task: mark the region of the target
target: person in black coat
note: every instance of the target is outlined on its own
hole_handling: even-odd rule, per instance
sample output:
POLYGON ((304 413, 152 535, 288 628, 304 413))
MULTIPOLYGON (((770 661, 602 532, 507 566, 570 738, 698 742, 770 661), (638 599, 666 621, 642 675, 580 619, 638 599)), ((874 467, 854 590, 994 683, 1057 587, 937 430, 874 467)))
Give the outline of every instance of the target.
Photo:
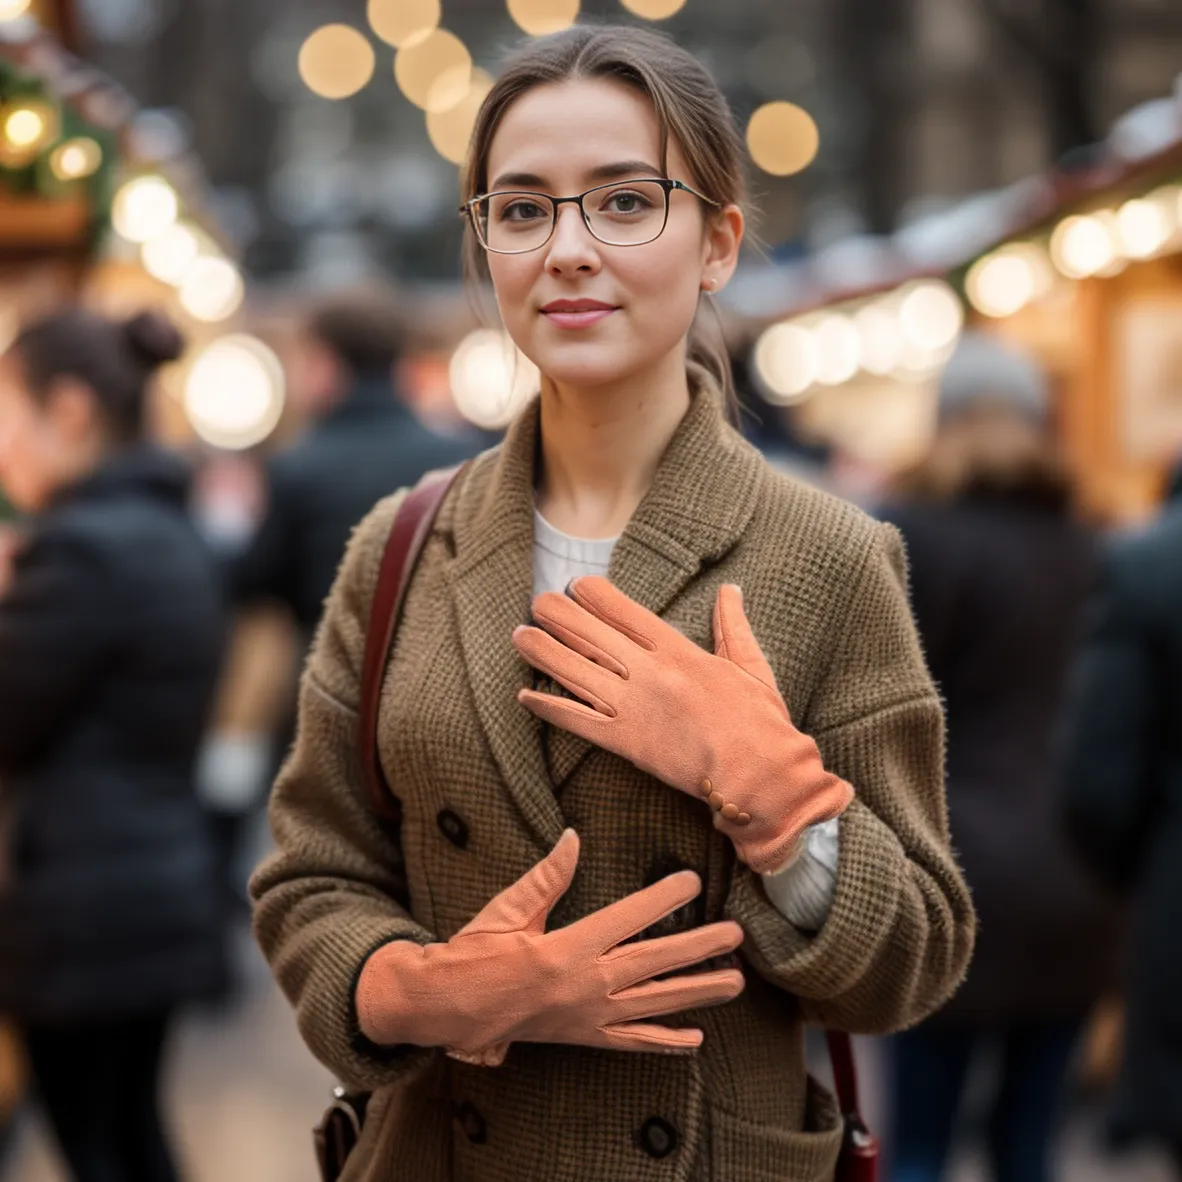
POLYGON ((996 1178, 1009 1182, 1044 1180, 1062 1080, 1086 1015, 1115 977, 1118 919, 1074 862, 1058 824, 1054 749, 1068 671, 1094 569, 1094 537, 1071 516, 1069 484, 1049 438, 1044 378, 1025 357, 990 339, 968 333, 942 376, 936 442, 927 458, 900 482, 899 498, 882 514, 902 531, 908 549, 913 607, 930 666, 947 708, 949 827, 980 918, 978 944, 965 983, 942 1013, 894 1041, 895 1174, 899 1182, 934 1182, 942 1176, 969 1068, 985 1045, 1000 1047, 1003 1068, 991 1106, 988 1149, 996 1178))
POLYGON ((187 470, 180 461, 143 440, 145 386, 156 367, 180 355, 182 340, 169 322, 148 313, 119 326, 80 310, 68 310, 29 326, 0 361, 0 481, 16 506, 31 515, 28 530, 7 558, 0 604, 0 1010, 17 1020, 41 1100, 66 1159, 79 1182, 172 1182, 176 1177, 156 1103, 162 1056, 171 1017, 180 1003, 220 989, 224 972, 216 864, 211 836, 194 790, 194 762, 216 684, 224 630, 224 600, 215 564, 186 516, 187 470))
POLYGON ((344 292, 326 299, 308 317, 291 371, 293 397, 312 415, 312 424, 302 439, 270 461, 267 472, 268 508, 251 545, 237 561, 233 573, 234 597, 240 604, 269 598, 288 606, 306 645, 310 642, 353 528, 381 498, 402 487, 413 485, 427 471, 460 463, 478 450, 471 440, 444 436, 422 424, 394 390, 394 378, 402 341, 402 316, 394 300, 371 292, 344 292))
POLYGON ((1066 825, 1079 853, 1115 896, 1133 900, 1134 915, 1124 1055, 1113 1111, 1112 1132, 1118 1141, 1150 1136, 1171 1148, 1182 1176, 1182 468, 1172 482, 1170 499, 1159 519, 1144 531, 1114 539, 1105 557, 1101 586, 1073 686, 1063 785, 1066 825))

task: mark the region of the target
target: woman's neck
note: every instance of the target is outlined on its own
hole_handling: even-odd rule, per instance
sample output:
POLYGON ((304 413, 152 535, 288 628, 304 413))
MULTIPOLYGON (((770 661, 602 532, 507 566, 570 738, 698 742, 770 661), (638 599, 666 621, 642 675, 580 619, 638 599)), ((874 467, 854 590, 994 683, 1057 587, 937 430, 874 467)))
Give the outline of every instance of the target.
POLYGON ((544 518, 556 528, 577 538, 611 538, 621 534, 650 486, 661 459, 691 402, 684 357, 675 354, 669 363, 621 383, 590 389, 574 388, 543 379, 541 398, 541 466, 535 503, 544 518))

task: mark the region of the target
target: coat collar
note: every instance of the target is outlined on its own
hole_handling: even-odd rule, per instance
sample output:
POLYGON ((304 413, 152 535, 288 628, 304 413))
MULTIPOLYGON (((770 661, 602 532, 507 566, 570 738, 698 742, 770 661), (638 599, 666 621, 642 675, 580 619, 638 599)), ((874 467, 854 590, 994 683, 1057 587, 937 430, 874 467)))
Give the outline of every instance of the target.
MULTIPOLYGON (((517 689, 530 685, 533 675, 511 644, 512 629, 529 620, 533 578, 534 492, 540 411, 537 399, 513 423, 503 444, 478 462, 456 499, 453 522, 456 555, 449 572, 456 605, 464 658, 481 721, 507 786, 534 832, 547 846, 558 840, 564 824, 556 792, 593 748, 565 731, 548 730, 515 700, 517 689)), ((609 574, 612 583, 656 614, 663 614, 704 565, 717 561, 736 544, 752 518, 765 462, 725 420, 720 394, 710 385, 700 384, 661 461, 652 484, 615 547, 609 574)))

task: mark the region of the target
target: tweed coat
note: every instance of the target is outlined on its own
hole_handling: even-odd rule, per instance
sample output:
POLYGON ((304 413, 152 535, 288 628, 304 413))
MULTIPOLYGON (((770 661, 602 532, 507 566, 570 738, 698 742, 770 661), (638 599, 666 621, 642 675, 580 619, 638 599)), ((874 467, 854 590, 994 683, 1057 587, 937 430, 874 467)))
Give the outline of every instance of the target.
POLYGON ((841 820, 836 896, 826 926, 814 936, 797 931, 770 903, 757 876, 742 866, 700 803, 566 732, 543 727, 514 697, 533 677, 510 643, 513 627, 528 620, 532 587, 533 489, 539 427, 537 402, 523 412, 500 447, 482 455, 444 504, 415 575, 383 688, 379 730, 380 759, 405 814, 398 836, 371 814, 355 754, 364 634, 382 548, 400 499, 389 497, 358 527, 342 566, 303 679, 297 742, 273 792, 270 814, 278 851, 255 875, 256 932, 314 1053, 350 1085, 375 1089, 369 1120, 345 1182, 659 1182, 809 1182, 832 1178, 841 1136, 834 1100, 805 1073, 802 1024, 884 1032, 917 1022, 949 996, 966 970, 976 924, 968 894, 949 847, 944 796, 942 714, 911 622, 900 537, 850 506, 778 474, 726 422, 715 391, 696 392, 643 500, 616 546, 609 574, 614 584, 704 646, 710 645, 712 606, 721 582, 741 584, 747 611, 797 725, 815 737, 828 767, 851 782, 858 795, 841 820), (704 1047, 684 1057, 516 1043, 499 1069, 463 1065, 430 1048, 378 1048, 360 1036, 352 996, 362 966, 372 950, 393 939, 445 940, 551 848, 566 825, 580 833, 583 851, 575 881, 550 921, 561 927, 683 866, 700 872, 704 893, 660 926, 660 933, 730 917, 744 927, 745 993, 725 1006, 685 1016, 705 1031, 704 1047))

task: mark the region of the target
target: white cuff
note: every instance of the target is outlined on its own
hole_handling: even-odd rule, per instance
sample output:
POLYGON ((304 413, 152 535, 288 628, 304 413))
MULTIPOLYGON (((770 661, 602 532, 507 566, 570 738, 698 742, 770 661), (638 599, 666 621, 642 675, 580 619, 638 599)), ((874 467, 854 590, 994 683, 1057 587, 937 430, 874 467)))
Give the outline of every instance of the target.
POLYGON ((775 908, 795 926, 805 932, 817 932, 823 927, 835 897, 839 848, 839 820, 835 818, 811 827, 806 831, 800 852, 782 869, 762 876, 765 892, 775 908))

